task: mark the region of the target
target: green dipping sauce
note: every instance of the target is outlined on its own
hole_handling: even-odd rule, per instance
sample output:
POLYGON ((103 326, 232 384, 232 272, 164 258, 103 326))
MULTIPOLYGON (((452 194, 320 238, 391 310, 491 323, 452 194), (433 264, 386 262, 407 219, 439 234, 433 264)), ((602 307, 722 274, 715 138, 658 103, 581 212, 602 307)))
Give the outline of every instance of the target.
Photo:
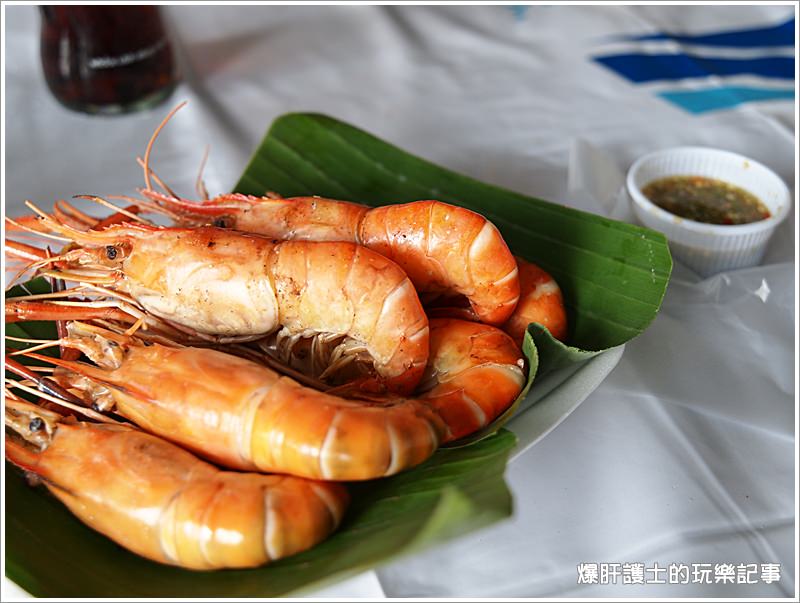
POLYGON ((641 191, 654 204, 675 215, 687 219, 710 224, 729 225, 752 223, 770 217, 770 213, 766 206, 756 197, 742 188, 720 180, 699 176, 674 176, 651 181, 641 191))

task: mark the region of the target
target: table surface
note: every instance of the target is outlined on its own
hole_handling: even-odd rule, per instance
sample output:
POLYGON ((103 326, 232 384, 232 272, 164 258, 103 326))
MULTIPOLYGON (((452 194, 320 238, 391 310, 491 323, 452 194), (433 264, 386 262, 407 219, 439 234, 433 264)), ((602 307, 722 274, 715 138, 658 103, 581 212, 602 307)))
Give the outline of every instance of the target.
MULTIPOLYGON (((172 102, 191 101, 162 134, 153 158, 158 173, 189 196, 205 144, 212 145, 204 180, 212 193, 230 190, 264 130, 275 117, 289 111, 319 111, 355 124, 411 152, 478 179, 596 213, 633 219, 618 193, 625 169, 644 152, 677 145, 707 145, 746 154, 776 171, 792 189, 795 181, 794 99, 732 102, 729 93, 721 108, 707 111, 719 96, 699 93, 690 103, 674 93, 729 86, 771 92, 795 88, 793 79, 743 73, 682 75, 669 65, 657 80, 642 80, 604 56, 687 53, 693 66, 719 71, 708 58, 763 59, 777 64, 794 54, 793 46, 715 46, 715 38, 635 37, 662 32, 696 35, 774 27, 794 17, 791 6, 692 7, 444 6, 412 7, 167 7, 183 65, 183 80, 168 103, 150 111, 119 117, 90 117, 63 110, 47 92, 38 61, 38 17, 34 7, 5 6, 5 202, 8 215, 20 213, 24 198, 46 203, 78 193, 133 193, 142 176, 134 161, 172 102)), ((507 479, 515 498, 514 518, 383 567, 316 594, 334 596, 654 596, 788 596, 794 592, 795 359, 795 210, 773 237, 764 265, 704 279, 677 263, 660 315, 643 335, 629 343, 616 369, 563 424, 508 466, 507 479), (582 563, 712 564, 711 584, 579 584, 577 566, 582 563), (715 580, 714 564, 781 563, 779 581, 740 585, 715 580)), ((20 590, 4 578, 4 596, 20 595, 20 590)))

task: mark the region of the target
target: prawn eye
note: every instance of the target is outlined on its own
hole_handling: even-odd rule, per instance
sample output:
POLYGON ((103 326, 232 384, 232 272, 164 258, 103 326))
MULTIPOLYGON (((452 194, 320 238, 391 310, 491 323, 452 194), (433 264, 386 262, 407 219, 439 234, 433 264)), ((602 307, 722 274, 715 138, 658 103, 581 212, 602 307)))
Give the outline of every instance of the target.
POLYGON ((41 430, 44 425, 44 421, 39 417, 35 417, 30 421, 29 426, 29 430, 32 432, 37 432, 41 430))
POLYGON ((219 228, 231 228, 233 225, 233 219, 228 216, 222 216, 214 219, 213 226, 219 228))
POLYGON ((114 260, 116 259, 118 255, 118 251, 116 247, 111 245, 105 247, 106 255, 109 260, 114 260))

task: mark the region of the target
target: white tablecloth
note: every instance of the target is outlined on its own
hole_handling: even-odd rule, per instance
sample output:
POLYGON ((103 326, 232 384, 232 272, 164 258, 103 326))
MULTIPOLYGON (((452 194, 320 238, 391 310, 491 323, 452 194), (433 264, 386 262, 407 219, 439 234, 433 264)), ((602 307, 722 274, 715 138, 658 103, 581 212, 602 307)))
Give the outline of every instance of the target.
MULTIPOLYGON (((795 177, 794 100, 755 102, 694 114, 658 96, 665 88, 692 89, 698 82, 775 87, 781 81, 745 75, 635 84, 591 58, 629 51, 674 52, 675 41, 628 41, 618 36, 663 31, 697 33, 773 26, 791 18, 793 7, 557 7, 173 7, 165 9, 174 27, 184 65, 184 79, 169 103, 153 111, 113 118, 90 117, 63 110, 47 92, 39 65, 38 17, 33 7, 6 7, 5 201, 9 215, 18 214, 26 197, 45 204, 78 193, 134 192, 142 174, 133 161, 170 105, 185 98, 191 102, 163 132, 153 156, 155 169, 174 187, 190 196, 205 143, 213 145, 205 177, 211 193, 230 190, 272 118, 289 111, 319 111, 348 121, 425 158, 492 183, 590 211, 629 217, 625 207, 615 203, 620 174, 643 152, 674 145, 699 144, 741 152, 771 167, 793 187, 795 177)), ((787 596, 795 591, 794 523, 795 211, 778 230, 763 266, 702 279, 677 264, 661 313, 649 329, 629 344, 616 370, 560 427, 510 465, 507 477, 516 502, 513 519, 397 562, 320 594, 411 596, 787 596), (659 563, 781 563, 780 581, 754 584, 578 584, 578 563, 659 563)), ((688 45, 693 52, 715 56, 794 56, 792 47, 725 49, 688 45)))

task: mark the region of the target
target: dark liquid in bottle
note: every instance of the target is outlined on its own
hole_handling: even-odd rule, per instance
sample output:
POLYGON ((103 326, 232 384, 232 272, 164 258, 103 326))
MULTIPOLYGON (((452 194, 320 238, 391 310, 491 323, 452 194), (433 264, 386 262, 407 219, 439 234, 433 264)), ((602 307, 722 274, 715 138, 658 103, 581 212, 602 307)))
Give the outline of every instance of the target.
POLYGON ((152 106, 167 98, 175 86, 176 70, 172 49, 157 6, 68 6, 42 6, 41 54, 45 78, 51 91, 60 102, 71 109, 93 113, 119 113, 152 106))

